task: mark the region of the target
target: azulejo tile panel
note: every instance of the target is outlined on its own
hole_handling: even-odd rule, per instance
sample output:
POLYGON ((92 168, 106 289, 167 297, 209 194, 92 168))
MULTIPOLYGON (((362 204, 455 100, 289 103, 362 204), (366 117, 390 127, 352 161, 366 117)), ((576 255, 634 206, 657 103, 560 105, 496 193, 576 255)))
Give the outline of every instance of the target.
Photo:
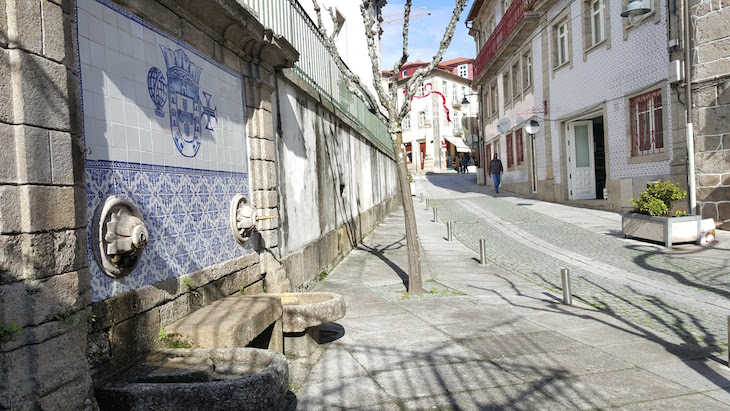
POLYGON ((96 207, 110 195, 119 195, 129 200, 138 207, 149 232, 149 244, 135 271, 119 281, 107 276, 100 270, 89 249, 93 301, 100 301, 122 293, 169 279, 249 253, 254 251, 237 243, 230 231, 228 211, 229 203, 236 194, 248 195, 248 144, 246 136, 243 84, 241 76, 108 0, 78 0, 76 11, 85 144, 88 149, 86 168, 87 214, 90 227, 96 207))
MULTIPOLYGON (((123 163, 100 160, 88 160, 86 172, 87 221, 92 221, 96 207, 110 195, 119 195, 129 200, 138 207, 149 232, 149 244, 135 270, 128 276, 120 280, 116 280, 104 274, 94 260, 91 247, 88 251, 92 276, 92 297, 94 301, 100 301, 121 293, 169 279, 252 252, 250 248, 239 245, 231 233, 229 222, 229 203, 237 193, 248 194, 248 177, 242 173, 197 170, 173 167, 123 163)), ((89 248, 94 243, 89 230, 89 248)))

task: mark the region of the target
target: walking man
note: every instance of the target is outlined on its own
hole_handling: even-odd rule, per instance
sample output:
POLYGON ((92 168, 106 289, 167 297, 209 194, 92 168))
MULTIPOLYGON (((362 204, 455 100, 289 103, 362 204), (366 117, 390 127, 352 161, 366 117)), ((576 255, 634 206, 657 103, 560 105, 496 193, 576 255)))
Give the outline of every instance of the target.
POLYGON ((492 176, 495 186, 496 193, 499 193, 499 186, 501 182, 501 175, 503 171, 503 167, 501 162, 498 158, 497 152, 495 153, 492 160, 490 161, 488 173, 492 176))

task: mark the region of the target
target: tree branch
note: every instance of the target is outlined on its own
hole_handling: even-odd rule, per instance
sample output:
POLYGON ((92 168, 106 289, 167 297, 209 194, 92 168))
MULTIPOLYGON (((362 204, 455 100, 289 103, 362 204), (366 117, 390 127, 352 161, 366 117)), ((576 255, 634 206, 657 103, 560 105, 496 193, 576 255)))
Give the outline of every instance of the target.
POLYGON ((405 87, 406 91, 405 101, 399 113, 398 118, 402 118, 407 114, 410 109, 410 99, 414 96, 418 86, 425 76, 431 72, 441 61, 445 52, 448 48, 453 38, 454 33, 461 14, 466 5, 466 0, 457 0, 450 22, 446 29, 438 51, 428 66, 419 68, 407 82, 405 87))
POLYGON ((370 59, 373 76, 373 84, 382 105, 388 107, 391 102, 391 97, 385 90, 381 82, 381 74, 379 60, 375 44, 375 37, 379 30, 379 25, 374 22, 372 16, 369 11, 372 6, 372 0, 364 0, 360 7, 364 21, 369 55, 370 59))
MULTIPOLYGON (((332 35, 329 36, 323 24, 320 7, 317 0, 313 0, 314 8, 316 15, 318 29, 324 38, 324 45, 333 57, 335 63, 345 78, 348 83, 353 83, 359 91, 356 95, 368 105, 369 111, 377 115, 383 115, 380 111, 378 103, 367 88, 363 86, 361 79, 348 68, 344 63, 335 44, 334 37, 339 26, 334 15, 334 11, 330 7, 328 10, 333 21, 334 29, 332 35)), ((348 85, 348 89, 354 89, 348 85)))

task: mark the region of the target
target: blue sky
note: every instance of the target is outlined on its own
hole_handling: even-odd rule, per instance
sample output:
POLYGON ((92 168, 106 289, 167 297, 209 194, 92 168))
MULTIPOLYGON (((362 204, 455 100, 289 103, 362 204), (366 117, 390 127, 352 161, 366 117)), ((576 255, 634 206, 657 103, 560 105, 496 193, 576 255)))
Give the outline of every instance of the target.
MULTIPOLYGON (((410 22, 409 37, 409 61, 421 60, 430 61, 437 51, 444 32, 452 14, 455 1, 449 0, 412 0, 412 8, 425 7, 431 12, 430 16, 415 19, 410 22)), ((474 0, 470 0, 461 16, 453 39, 444 56, 444 60, 460 57, 474 58, 476 54, 474 39, 468 35, 464 21, 474 0)), ((383 69, 392 69, 396 60, 400 58, 402 51, 402 22, 384 26, 381 47, 383 69)), ((404 1, 389 1, 383 9, 384 16, 403 12, 404 1)))

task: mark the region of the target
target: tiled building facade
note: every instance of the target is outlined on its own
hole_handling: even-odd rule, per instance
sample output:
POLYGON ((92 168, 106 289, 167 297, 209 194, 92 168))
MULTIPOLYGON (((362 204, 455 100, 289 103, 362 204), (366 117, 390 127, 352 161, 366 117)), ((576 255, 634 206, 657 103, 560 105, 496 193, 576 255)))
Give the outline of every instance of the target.
MULTIPOLYGON (((673 78, 667 44, 668 16, 665 2, 657 0, 647 1, 652 11, 633 25, 620 16, 626 2, 604 0, 584 1, 565 0, 520 2, 475 1, 467 18, 477 45, 474 88, 480 90, 484 107, 484 154, 499 153, 506 170, 502 180, 511 190, 551 201, 568 202, 616 211, 631 209, 631 199, 637 197, 649 181, 672 179, 687 187, 683 133, 678 131, 683 125, 683 106, 677 107, 677 92, 681 79, 673 78), (540 131, 531 139, 523 128, 527 120, 536 120, 540 125, 540 131), (497 126, 500 120, 510 126, 500 131, 497 126), (524 166, 517 162, 523 156, 524 166)), ((687 209, 686 204, 678 204, 678 208, 687 209)))
MULTIPOLYGON (((473 74, 473 59, 457 58, 450 60, 442 61, 423 81, 411 102, 411 110, 403 121, 403 141, 410 171, 420 173, 435 170, 445 170, 453 167, 454 158, 469 158, 477 154, 473 149, 469 137, 476 133, 476 118, 479 111, 478 100, 471 90, 471 81, 473 74), (463 104, 465 98, 469 104, 463 104)), ((400 105, 404 97, 404 87, 407 80, 417 69, 428 64, 424 62, 411 62, 405 64, 398 75, 397 86, 394 85, 392 70, 383 72, 382 80, 387 90, 398 93, 400 105)))

